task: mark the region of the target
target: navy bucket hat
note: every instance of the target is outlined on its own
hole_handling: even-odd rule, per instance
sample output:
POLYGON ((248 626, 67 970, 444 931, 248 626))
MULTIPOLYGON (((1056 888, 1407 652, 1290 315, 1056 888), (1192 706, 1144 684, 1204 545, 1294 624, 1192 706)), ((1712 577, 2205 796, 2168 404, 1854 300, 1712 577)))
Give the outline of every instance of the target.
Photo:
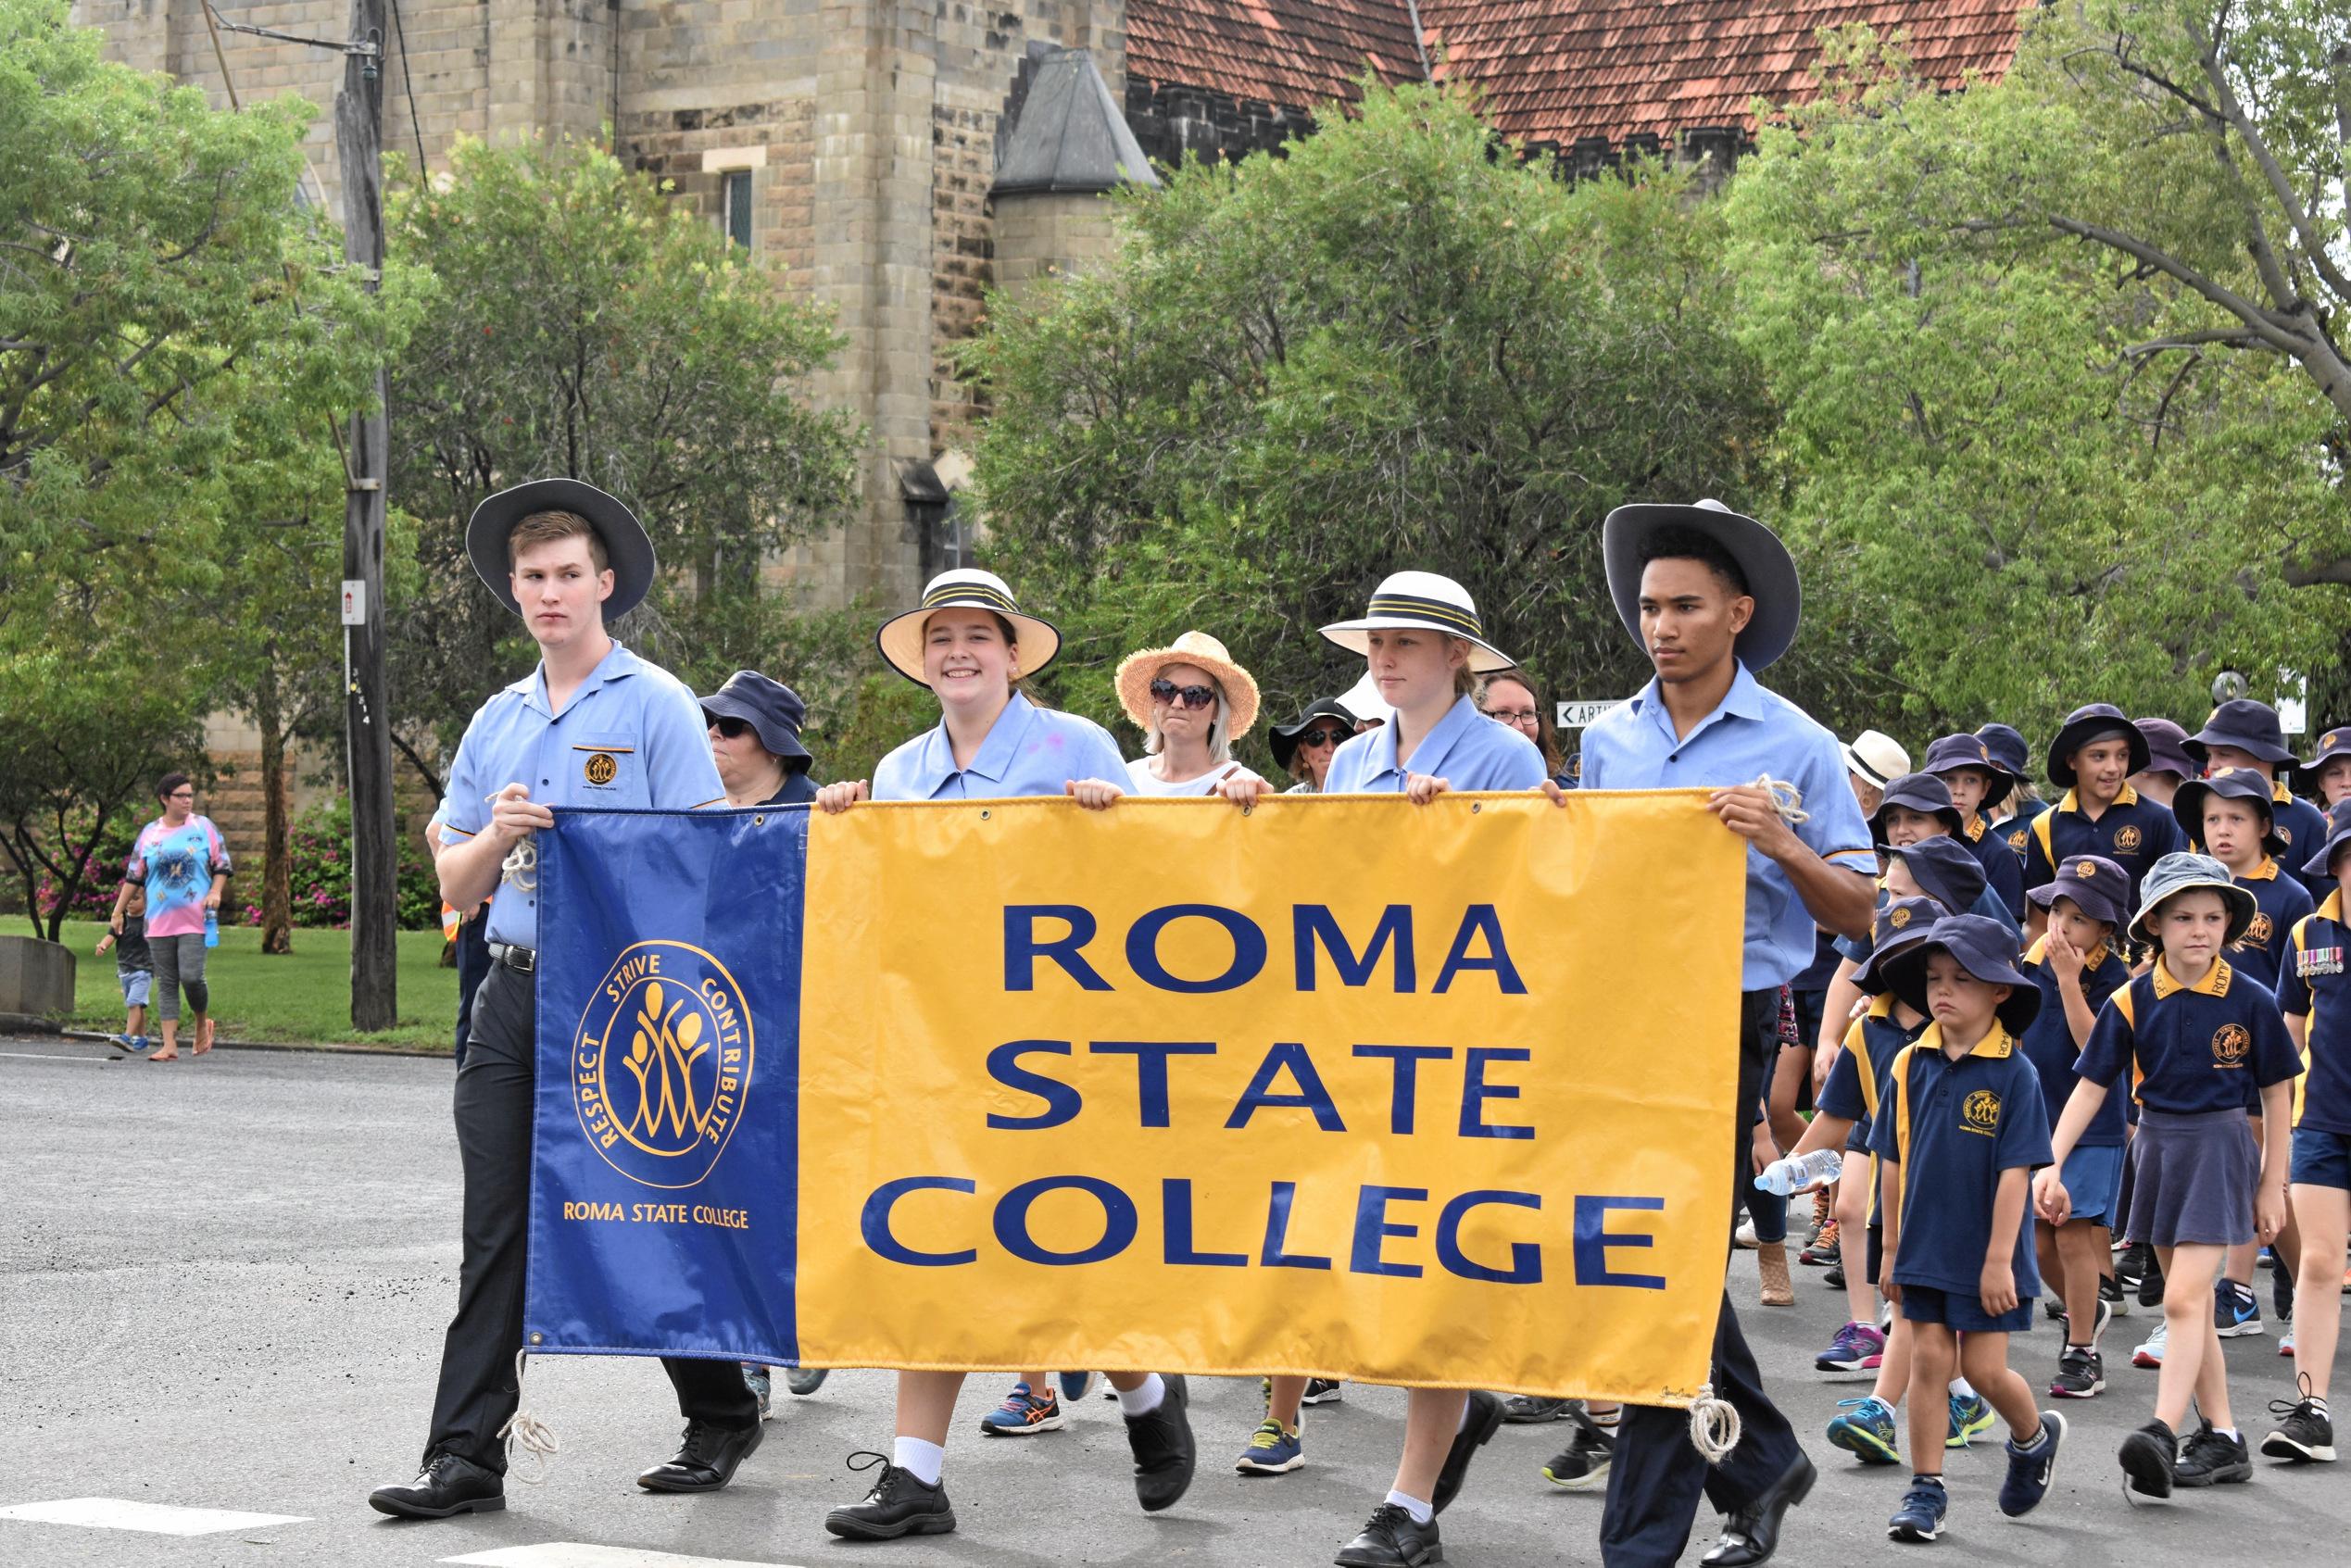
POLYGON ((1984 724, 1976 732, 1977 737, 1984 742, 1996 765, 2020 783, 2027 778, 2030 760, 2030 749, 2021 733, 2012 726, 1995 721, 1984 724))
POLYGON ((2328 816, 2328 836, 2317 851, 2301 868, 2306 876, 2332 879, 2334 875, 2332 863, 2338 850, 2351 843, 2351 800, 2347 800, 2335 808, 2328 816))
POLYGON ((1905 897, 1890 900, 1876 911, 1872 929, 1873 945, 1870 954, 1854 978, 1858 988, 1870 995, 1882 994, 1887 988, 1881 967, 1925 940, 1943 911, 1931 898, 1905 897))
POLYGON ((1973 768, 1986 772, 1993 778, 1980 809, 1987 814, 2009 794, 2018 779, 1994 758, 1990 746, 1979 734, 1956 734, 1941 737, 1931 743, 1919 771, 1938 776, 1963 768, 1973 768))
POLYGON ((798 737, 807 713, 804 700, 790 687, 753 671, 737 671, 715 692, 698 700, 707 716, 737 719, 749 724, 765 750, 786 761, 787 771, 805 771, 813 759, 798 737))
POLYGON ((1905 847, 1879 847, 1880 856, 1903 860, 1922 893, 1942 906, 1946 913, 1956 914, 1969 910, 1981 897, 1987 884, 1984 868, 1971 848, 1960 839, 1947 835, 1931 838, 1905 847))
POLYGON ((1892 809, 1898 807, 1937 817, 1951 834, 1961 832, 1965 823, 1953 802, 1947 784, 1931 771, 1908 773, 1892 780, 1885 787, 1879 809, 1868 821, 1873 835, 1881 842, 1887 837, 1885 821, 1892 809))
POLYGON ((2196 777, 2203 771, 2200 762, 2188 750, 2188 735, 2183 728, 2171 721, 2161 717, 2147 717, 2134 720, 2133 723, 2146 742, 2150 753, 2146 771, 2170 771, 2183 781, 2196 777))
POLYGON ((2041 1010, 2042 996, 2038 985, 2018 967, 2016 934, 2003 923, 1986 917, 1963 914, 1945 916, 1931 927, 1925 940, 1887 966, 1887 977, 1898 997, 1917 1011, 1927 1012, 1927 959, 1938 948, 1949 954, 1969 976, 1984 983, 2009 986, 2012 994, 1995 1010, 2000 1023, 2012 1035, 2020 1035, 2041 1010))
POLYGON ((2213 797, 2240 800, 2256 807, 2262 824, 2261 848, 2272 858, 2287 853, 2287 841, 2275 827, 2273 797, 2269 782, 2246 769, 2225 769, 2211 777, 2187 780, 2176 792, 2171 810, 2190 843, 2204 843, 2203 816, 2206 801, 2213 797))
POLYGON ((2090 918, 2120 928, 2129 912, 2124 902, 2129 891, 2129 876, 2117 862, 2103 857, 2084 855, 2068 859, 2058 867, 2055 881, 2029 890, 2026 896, 2036 906, 2049 910, 2059 897, 2069 898, 2090 918))
POLYGON ((2185 742, 2185 750, 2199 762, 2207 762, 2211 746, 2225 746, 2246 752, 2272 766, 2294 762, 2294 755, 2285 745, 2280 716, 2269 705, 2249 698, 2234 698, 2215 709, 2203 729, 2185 742))
POLYGON ((2146 771, 2149 764, 2148 741, 2130 719, 2111 704, 2097 703, 2082 706, 2069 714, 2050 746, 2046 760, 2048 778, 2062 788, 2074 788, 2079 779, 2070 759, 2092 741, 2112 734, 2124 736, 2130 746, 2129 773, 2146 771))

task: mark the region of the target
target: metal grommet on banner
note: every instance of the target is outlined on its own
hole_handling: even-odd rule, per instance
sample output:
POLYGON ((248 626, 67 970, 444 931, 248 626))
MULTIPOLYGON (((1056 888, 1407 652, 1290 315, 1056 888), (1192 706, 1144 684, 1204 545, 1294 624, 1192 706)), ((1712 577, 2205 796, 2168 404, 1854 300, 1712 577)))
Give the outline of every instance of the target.
POLYGON ((1482 810, 1482 803, 1472 802, 1471 809, 1473 814, 1477 814, 1482 810))
POLYGON ((763 826, 766 820, 764 813, 756 815, 753 820, 755 825, 763 826))
POLYGON ((979 816, 982 821, 987 821, 990 820, 992 813, 988 809, 984 809, 980 811, 979 816))

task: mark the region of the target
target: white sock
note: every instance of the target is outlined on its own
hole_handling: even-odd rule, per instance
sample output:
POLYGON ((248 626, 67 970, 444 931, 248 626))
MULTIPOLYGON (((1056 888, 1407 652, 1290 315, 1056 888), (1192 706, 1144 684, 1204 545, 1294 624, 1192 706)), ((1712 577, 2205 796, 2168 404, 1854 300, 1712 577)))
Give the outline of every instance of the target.
POLYGON ((1165 1384, 1159 1374, 1150 1374, 1142 1385, 1132 1390, 1116 1389, 1116 1396, 1124 1416, 1133 1418, 1148 1414, 1159 1408, 1164 1397, 1165 1384))
POLYGON ((1949 1391, 1954 1396, 1961 1398, 1970 1398, 1976 1396, 1976 1391, 1966 1378, 1962 1376, 1954 1378, 1949 1385, 1949 1391))
POLYGON ((1392 1489, 1387 1494, 1386 1502, 1404 1509, 1416 1524, 1428 1524, 1433 1519, 1433 1507, 1429 1502, 1392 1489))
POLYGON ((2330 1415, 2328 1402, 2325 1399, 2314 1398, 2308 1401, 2314 1413, 2321 1419, 2327 1419, 2330 1415))
POLYGON ((2240 1440, 2240 1430, 2233 1427, 2215 1427, 2216 1434, 2233 1442, 2240 1440))
POLYGON ((927 1486, 938 1486, 943 1470, 944 1449, 942 1446, 916 1437, 900 1436, 894 1438, 892 1463, 904 1470, 927 1486))

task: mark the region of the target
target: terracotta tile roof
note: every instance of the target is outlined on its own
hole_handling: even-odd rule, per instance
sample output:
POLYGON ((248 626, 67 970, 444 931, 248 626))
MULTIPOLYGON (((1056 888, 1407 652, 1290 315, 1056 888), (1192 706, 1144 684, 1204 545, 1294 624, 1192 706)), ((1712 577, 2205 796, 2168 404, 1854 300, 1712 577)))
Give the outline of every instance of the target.
MULTIPOLYGON (((1563 145, 1594 135, 1616 144, 1644 132, 1670 141, 1678 131, 1704 126, 1752 127, 1751 99, 1798 99, 1812 90, 1817 29, 1855 21, 1906 33, 1913 58, 1927 77, 1955 86, 1969 69, 1997 76, 2014 54, 2020 15, 2037 0, 1419 0, 1419 13, 1441 75, 1477 82, 1496 126, 1511 136, 1563 145)), ((1412 80, 1421 75, 1406 0, 1129 0, 1128 74, 1298 107, 1352 94, 1352 80, 1367 57, 1384 81, 1412 80)))
POLYGON ((1126 19, 1126 69, 1130 77, 1211 89, 1233 97, 1299 108, 1354 96, 1353 82, 1368 63, 1383 81, 1418 80, 1423 72, 1405 0, 1130 0, 1126 19))

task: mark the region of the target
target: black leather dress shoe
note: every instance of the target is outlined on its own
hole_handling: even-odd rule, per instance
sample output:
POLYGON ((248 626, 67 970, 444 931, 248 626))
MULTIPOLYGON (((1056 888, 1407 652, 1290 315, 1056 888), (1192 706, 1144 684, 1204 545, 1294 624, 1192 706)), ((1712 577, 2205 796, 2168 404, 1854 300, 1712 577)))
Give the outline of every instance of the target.
POLYGON ((1753 1502, 1728 1517, 1721 1538, 1700 1561, 1707 1568, 1749 1568, 1767 1562, 1775 1553, 1786 1511, 1803 1501, 1818 1477, 1810 1460, 1801 1457, 1753 1502))
POLYGON ((1164 1393, 1160 1406, 1144 1416, 1125 1418, 1135 1465, 1135 1484, 1139 1503, 1146 1512, 1163 1511, 1181 1499, 1192 1480, 1196 1463, 1196 1444, 1188 1415, 1188 1384, 1180 1374, 1163 1376, 1164 1393))
POLYGON ((1469 1395, 1466 1422, 1455 1434, 1433 1487, 1432 1511, 1440 1514, 1459 1492, 1477 1449, 1490 1440, 1503 1421, 1503 1407, 1499 1396, 1480 1389, 1469 1395))
POLYGON ((910 1535, 945 1534, 953 1531, 957 1522, 942 1483, 926 1485, 907 1471, 890 1462, 887 1455, 870 1452, 852 1453, 848 1463, 852 1470, 880 1469, 880 1475, 862 1502, 835 1508, 825 1516, 824 1528, 836 1537, 856 1540, 887 1540, 910 1535))
POLYGON ((1384 1502, 1376 1509, 1364 1529, 1343 1547, 1334 1560, 1339 1568, 1418 1568, 1443 1561, 1439 1527, 1433 1517, 1427 1524, 1416 1524, 1403 1507, 1384 1502))
POLYGON ((501 1511, 506 1507, 502 1475, 450 1453, 432 1455, 413 1483, 379 1487, 370 1495, 369 1505, 381 1513, 399 1517, 438 1519, 460 1513, 501 1511))
POLYGON ((645 1489, 661 1492, 705 1492, 724 1487, 732 1479, 739 1464, 761 1445, 764 1430, 757 1422, 746 1428, 726 1428, 698 1421, 687 1422, 679 1451, 669 1461, 640 1473, 636 1483, 645 1489))

